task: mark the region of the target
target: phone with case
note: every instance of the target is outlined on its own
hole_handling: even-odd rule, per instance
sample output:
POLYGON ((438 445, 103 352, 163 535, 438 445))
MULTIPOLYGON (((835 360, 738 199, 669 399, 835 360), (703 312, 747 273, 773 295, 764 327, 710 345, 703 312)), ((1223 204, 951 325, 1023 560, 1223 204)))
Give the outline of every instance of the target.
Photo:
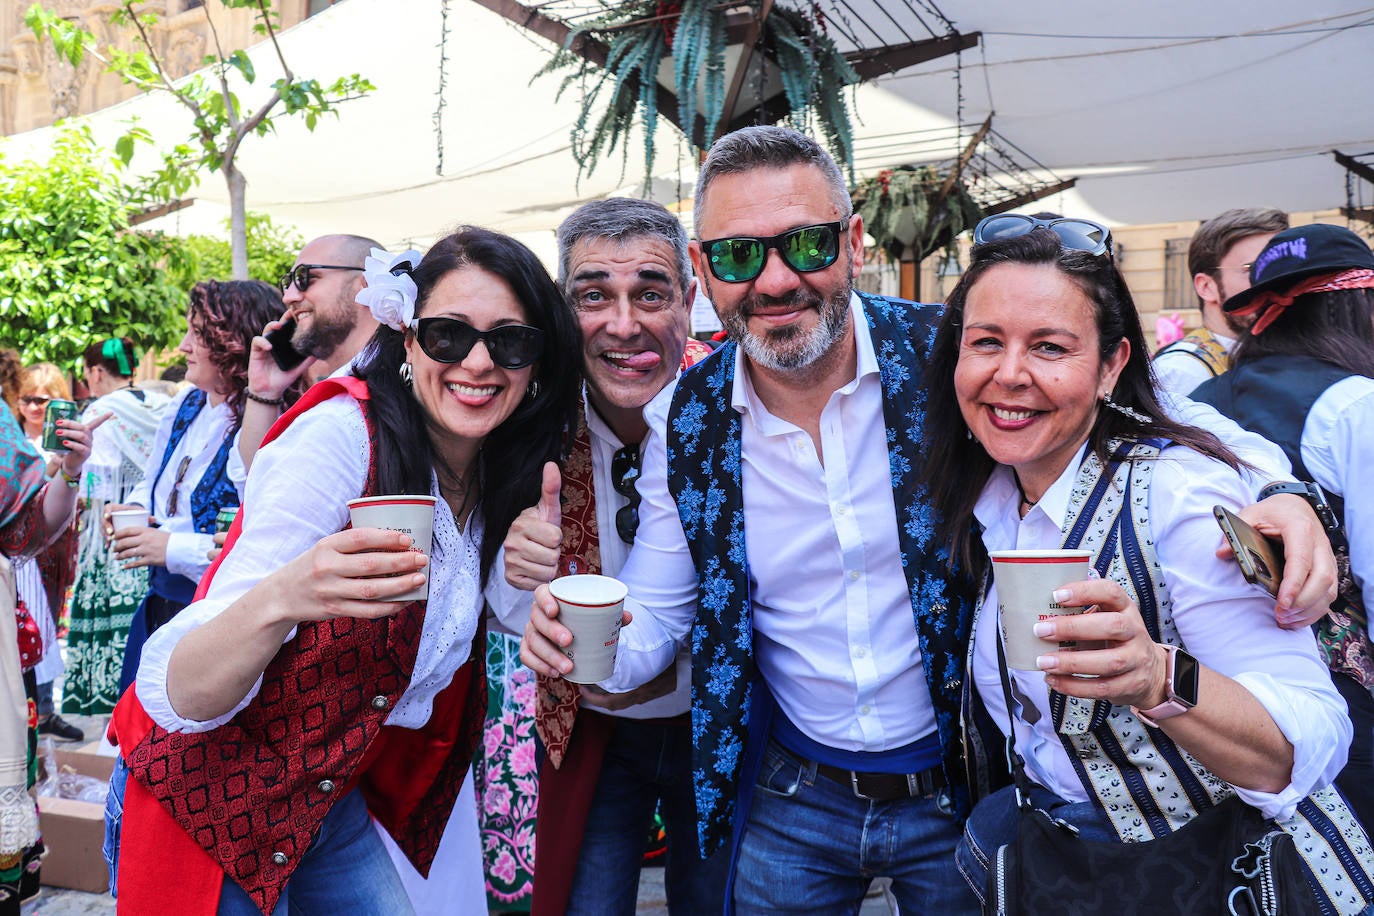
POLYGON ((1282 579, 1284 560, 1282 544, 1261 534, 1237 515, 1218 505, 1213 508, 1214 515, 1233 551, 1245 579, 1264 588, 1272 595, 1276 596, 1282 579))
POLYGON ((265 336, 271 346, 271 355, 278 366, 283 372, 289 371, 299 365, 308 357, 304 354, 295 349, 291 342, 296 326, 295 318, 290 318, 265 336))

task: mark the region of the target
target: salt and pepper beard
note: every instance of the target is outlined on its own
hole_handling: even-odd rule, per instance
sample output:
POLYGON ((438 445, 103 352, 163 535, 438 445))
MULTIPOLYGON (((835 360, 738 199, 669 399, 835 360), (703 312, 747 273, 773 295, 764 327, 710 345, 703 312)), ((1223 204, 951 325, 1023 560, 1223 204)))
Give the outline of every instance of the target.
MULTIPOLYGON (((742 301, 737 309, 721 318, 727 334, 753 363, 773 372, 792 372, 810 367, 824 356, 844 334, 848 326, 852 284, 846 282, 833 296, 823 299, 799 289, 783 299, 768 297, 769 304, 782 304, 816 308, 819 321, 808 333, 792 325, 770 330, 762 336, 750 332, 747 322, 753 303, 762 304, 765 297, 755 294, 742 301), (787 344, 796 344, 788 349, 787 344)), ((851 257, 847 250, 843 253, 847 266, 851 257)), ((707 295, 711 293, 708 282, 707 295)))

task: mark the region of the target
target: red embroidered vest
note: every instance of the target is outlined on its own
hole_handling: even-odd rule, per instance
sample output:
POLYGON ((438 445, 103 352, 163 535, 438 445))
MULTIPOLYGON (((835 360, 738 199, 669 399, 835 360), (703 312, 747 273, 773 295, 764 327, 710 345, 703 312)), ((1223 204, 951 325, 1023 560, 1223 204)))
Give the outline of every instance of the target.
MULTIPOLYGON (((427 874, 479 738, 486 704, 484 627, 479 626, 469 662, 457 671, 452 684, 436 698, 428 726, 418 730, 383 726, 410 680, 426 608, 415 601, 394 617, 380 620, 345 618, 299 624, 296 635, 265 670, 259 694, 227 724, 204 733, 170 733, 154 724, 123 753, 133 775, 175 820, 265 912, 270 912, 332 805, 356 784, 361 787, 373 812, 422 874, 427 874)), ((352 377, 320 382, 268 433, 264 446, 309 407, 344 391, 359 401, 371 432, 366 384, 352 377)), ((363 496, 377 495, 375 463, 372 459, 363 496)), ((231 549, 249 506, 239 513, 224 553, 231 549)), ((127 711, 115 724, 127 740, 129 733, 127 711)), ((202 596, 218 564, 203 579, 197 598, 202 596)), ((130 690, 120 704, 138 700, 130 690)))

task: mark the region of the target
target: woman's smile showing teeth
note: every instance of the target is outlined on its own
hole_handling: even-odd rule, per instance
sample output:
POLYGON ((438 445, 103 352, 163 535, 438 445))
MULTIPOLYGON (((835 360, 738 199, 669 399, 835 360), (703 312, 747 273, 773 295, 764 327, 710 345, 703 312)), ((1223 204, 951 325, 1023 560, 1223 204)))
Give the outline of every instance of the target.
POLYGON ((1034 416, 1041 411, 1031 410, 1033 409, 999 407, 993 406, 991 409, 994 415, 1000 420, 1013 423, 1027 420, 1034 416))
POLYGON ((446 388, 462 404, 475 407, 482 406, 491 401, 501 390, 500 386, 492 385, 478 386, 459 383, 449 383, 446 388))

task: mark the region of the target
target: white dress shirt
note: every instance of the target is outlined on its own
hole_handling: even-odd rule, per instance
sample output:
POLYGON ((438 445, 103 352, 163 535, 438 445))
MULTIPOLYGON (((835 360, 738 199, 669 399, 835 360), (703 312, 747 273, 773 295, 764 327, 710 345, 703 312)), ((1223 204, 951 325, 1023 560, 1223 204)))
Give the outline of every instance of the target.
MULTIPOLYGON (((1344 702, 1333 685, 1310 629, 1282 630, 1275 624, 1273 599, 1259 587, 1245 582, 1235 561, 1217 559, 1218 529, 1211 508, 1219 504, 1235 511, 1252 500, 1252 493, 1234 471, 1183 446, 1170 446, 1156 460, 1149 492, 1149 517, 1156 553, 1173 601, 1172 616, 1187 650, 1203 664, 1241 683, 1266 708, 1295 750, 1290 784, 1276 794, 1236 789, 1242 799, 1269 817, 1286 820, 1306 795, 1331 781, 1344 765, 1352 733, 1344 702)), ((1009 467, 998 468, 975 506, 975 517, 984 526, 983 541, 988 550, 1059 548, 1071 492, 1084 449, 1023 519, 1018 517, 1020 494, 1009 467)), ((1086 793, 1055 730, 1043 673, 1011 670, 1015 692, 1031 700, 1040 716, 1032 727, 1024 714, 1015 720, 1016 744, 1034 781, 1070 801, 1088 800, 1086 793)), ((977 689, 994 722, 1005 732, 1008 721, 997 657, 997 593, 993 585, 982 606, 975 626, 973 672, 977 689)))
MULTIPOLYGON (((371 447, 364 418, 355 399, 339 394, 301 415, 278 438, 257 452, 248 479, 241 536, 220 567, 205 598, 190 605, 151 636, 144 649, 137 680, 137 695, 150 716, 168 731, 205 731, 226 723, 249 703, 261 686, 261 678, 232 710, 207 722, 185 719, 175 712, 166 694, 167 663, 178 642, 190 631, 212 619, 266 576, 349 523, 347 501, 363 494, 371 447)), ((441 497, 436 504, 433 551, 426 572, 430 579, 430 595, 410 684, 388 717, 387 724, 417 729, 428 721, 435 696, 450 683, 455 672, 468 658, 483 604, 479 573, 480 523, 474 515, 465 531, 459 532, 447 503, 441 497)), ((432 480, 431 493, 438 497, 437 483, 432 480)))
MULTIPOLYGON (((207 402, 191 423, 158 476, 158 470, 166 450, 176 416, 186 398, 196 388, 190 387, 180 393, 163 414, 150 454, 150 461, 143 480, 130 493, 129 502, 146 508, 168 535, 165 566, 168 570, 197 582, 209 567, 208 551, 213 547, 213 535, 196 532, 192 514, 191 497, 236 419, 226 401, 214 406, 207 402), (192 458, 180 486, 176 486, 177 470, 187 454, 192 458), (178 489, 176 513, 168 516, 167 507, 174 488, 178 489)), ((230 446, 230 464, 239 459, 237 446, 230 446)))
MULTIPOLYGON (((863 310, 854 296, 850 308, 857 348, 857 376, 831 395, 820 417, 823 465, 806 431, 769 413, 755 394, 744 357, 738 353, 731 407, 741 414, 744 502, 756 660, 783 713, 812 740, 844 751, 879 751, 903 747, 934 731, 934 715, 925 680, 907 583, 901 565, 878 368, 863 310)), ((683 643, 696 613, 697 576, 666 479, 665 432, 674 384, 645 408, 650 429, 639 488, 643 498, 636 544, 620 577, 629 585, 634 622, 622 630, 614 675, 601 686, 620 691, 642 684, 663 669, 683 643)))
MULTIPOLYGON (((1165 390, 1177 397, 1188 397, 1197 386, 1213 377, 1212 370, 1200 359, 1182 348, 1158 352, 1151 362, 1158 389, 1165 390)), ((1223 336, 1212 332, 1213 338, 1228 355, 1235 349, 1238 341, 1234 338, 1223 336)))
MULTIPOLYGON (((630 501, 615 491, 612 472, 613 455, 624 445, 587 400, 584 387, 583 402, 589 435, 598 532, 598 547, 603 575, 619 577, 630 553, 630 546, 618 536, 615 521, 616 513, 630 501)), ((671 717, 687 712, 690 707, 691 673, 691 652, 684 648, 678 652, 676 660, 676 688, 672 693, 622 709, 613 710, 592 704, 583 704, 599 713, 623 718, 638 719, 671 717)), ((518 589, 505 581, 504 550, 499 552, 497 562, 488 583, 487 592, 493 611, 503 628, 517 635, 523 633, 531 613, 532 593, 518 589)))
POLYGON ((1374 379, 1356 374, 1334 384, 1321 394, 1308 413, 1301 435, 1300 450, 1302 460, 1315 482, 1325 489, 1345 498, 1344 521, 1349 542, 1352 571, 1360 586, 1365 608, 1374 608, 1374 498, 1363 475, 1374 469, 1374 379))

